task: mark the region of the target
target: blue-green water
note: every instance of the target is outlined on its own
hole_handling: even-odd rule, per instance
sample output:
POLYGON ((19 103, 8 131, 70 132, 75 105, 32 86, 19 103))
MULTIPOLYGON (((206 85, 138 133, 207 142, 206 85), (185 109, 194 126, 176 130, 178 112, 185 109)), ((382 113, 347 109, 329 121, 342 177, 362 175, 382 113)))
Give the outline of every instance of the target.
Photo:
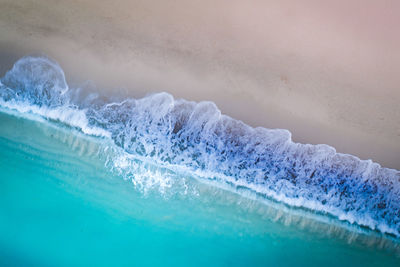
POLYGON ((341 225, 333 225, 306 218, 289 209, 281 210, 264 203, 200 183, 190 177, 186 177, 188 192, 184 193, 174 189, 174 184, 168 189, 171 193, 152 190, 146 193, 135 188, 130 181, 104 167, 104 156, 101 148, 108 141, 84 136, 75 130, 58 124, 26 119, 0 112, 0 265, 66 266, 206 266, 400 266, 400 260, 397 244, 377 233, 341 225))
POLYGON ((44 57, 25 57, 16 62, 14 66, 0 81, 0 265, 79 266, 149 266, 205 266, 400 266, 400 171, 381 167, 378 163, 339 153, 327 145, 311 145, 294 143, 288 130, 256 128, 222 114, 213 102, 192 102, 161 93, 137 99, 124 95, 104 95, 94 88, 69 88, 61 67, 55 62, 44 57))

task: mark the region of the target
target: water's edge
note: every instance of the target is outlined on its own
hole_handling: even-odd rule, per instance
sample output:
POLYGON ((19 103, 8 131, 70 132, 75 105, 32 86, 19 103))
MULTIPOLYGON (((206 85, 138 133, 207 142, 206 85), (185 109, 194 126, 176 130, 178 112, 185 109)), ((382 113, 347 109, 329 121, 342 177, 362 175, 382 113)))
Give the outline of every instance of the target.
POLYGON ((343 220, 400 237, 400 171, 384 168, 371 161, 363 161, 354 156, 337 153, 334 148, 326 145, 306 145, 292 142, 290 132, 283 130, 273 130, 262 128, 252 128, 242 122, 221 114, 215 105, 210 102, 196 103, 174 98, 166 93, 154 94, 138 100, 130 98, 119 101, 113 101, 94 92, 90 92, 80 89, 70 89, 66 83, 64 73, 57 63, 43 57, 25 57, 15 63, 14 67, 0 80, 0 107, 24 113, 33 113, 47 119, 57 121, 79 129, 86 134, 98 136, 112 141, 117 151, 107 163, 108 167, 129 179, 139 188, 145 191, 156 186, 162 191, 172 185, 167 174, 158 179, 137 176, 138 159, 154 169, 161 168, 187 173, 223 187, 231 187, 237 192, 250 191, 268 198, 296 207, 300 207, 331 215, 343 220))

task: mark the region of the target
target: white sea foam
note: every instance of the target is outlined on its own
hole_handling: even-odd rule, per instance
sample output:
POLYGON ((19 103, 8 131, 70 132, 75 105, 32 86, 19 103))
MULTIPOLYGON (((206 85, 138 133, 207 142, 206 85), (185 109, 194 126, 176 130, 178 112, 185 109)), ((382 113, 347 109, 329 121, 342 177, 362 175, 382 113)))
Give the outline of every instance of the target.
MULTIPOLYGON (((37 114, 47 119, 59 121, 79 129, 87 134, 110 138, 120 152, 115 154, 106 165, 121 174, 145 192, 150 188, 157 187, 162 194, 175 184, 172 172, 178 172, 240 192, 246 190, 292 206, 301 207, 332 215, 340 219, 384 232, 400 236, 400 171, 383 168, 378 164, 371 161, 363 161, 351 155, 336 153, 335 149, 326 145, 307 145, 292 142, 290 131, 250 127, 242 122, 221 114, 215 104, 210 102, 197 103, 184 100, 176 100, 167 93, 154 94, 139 100, 128 98, 120 102, 113 102, 97 95, 69 89, 61 68, 55 63, 45 58, 28 57, 19 60, 9 72, 1 79, 0 90, 0 105, 5 108, 14 109, 20 112, 37 114)), ((179 188, 186 189, 184 179, 179 188)))

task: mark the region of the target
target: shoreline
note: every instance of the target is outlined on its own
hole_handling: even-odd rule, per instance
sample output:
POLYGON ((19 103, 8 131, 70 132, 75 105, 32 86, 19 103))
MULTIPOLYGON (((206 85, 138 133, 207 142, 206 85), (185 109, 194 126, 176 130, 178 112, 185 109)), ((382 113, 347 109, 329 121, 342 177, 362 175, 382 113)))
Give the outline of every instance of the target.
MULTIPOLYGON (((328 57, 318 63, 314 57, 308 57, 310 51, 292 49, 288 46, 281 49, 279 43, 268 46, 268 53, 261 53, 268 43, 262 39, 257 47, 249 42, 256 40, 260 33, 256 31, 244 34, 246 28, 219 33, 220 29, 208 29, 218 18, 205 3, 203 9, 207 17, 198 19, 189 17, 198 5, 187 10, 188 14, 181 9, 174 11, 177 19, 159 16, 154 20, 143 15, 156 15, 165 9, 146 10, 146 4, 141 3, 135 16, 129 17, 129 13, 101 1, 94 10, 92 1, 83 1, 78 8, 64 0, 50 11, 44 0, 37 4, 15 4, 10 1, 0 13, 0 77, 21 57, 32 54, 44 54, 57 61, 63 69, 71 87, 80 86, 90 80, 101 90, 124 90, 136 98, 151 93, 164 91, 170 93, 176 98, 182 98, 193 101, 213 101, 223 113, 235 119, 241 120, 253 127, 278 128, 290 130, 294 142, 317 144, 327 144, 334 147, 338 152, 354 155, 362 159, 371 159, 385 167, 400 169, 400 90, 395 90, 400 81, 389 71, 377 72, 377 77, 371 77, 372 66, 376 63, 378 71, 388 59, 382 53, 382 63, 374 58, 366 58, 372 62, 370 68, 349 65, 348 69, 341 69, 346 62, 338 62, 328 57), (179 18, 198 31, 194 32, 183 30, 179 18), (243 34, 249 41, 240 42, 235 34, 243 34), (381 89, 374 89, 377 84, 382 84, 381 89), (128 27, 130 21, 135 26, 128 27), (208 26, 206 18, 211 19, 208 26)), ((400 62, 394 57, 390 63, 395 66, 400 66, 400 62)), ((365 44, 363 53, 374 51, 365 44)), ((360 54, 359 65, 366 54, 360 54)), ((229 20, 229 13, 221 23, 229 20)))

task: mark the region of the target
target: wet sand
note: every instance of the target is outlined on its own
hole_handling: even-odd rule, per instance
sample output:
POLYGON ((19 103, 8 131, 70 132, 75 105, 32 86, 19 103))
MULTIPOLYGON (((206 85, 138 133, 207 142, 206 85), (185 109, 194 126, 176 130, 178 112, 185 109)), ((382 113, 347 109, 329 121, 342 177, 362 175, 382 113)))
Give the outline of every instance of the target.
POLYGON ((331 5, 309 0, 296 5, 288 1, 225 1, 221 0, 191 1, 129 0, 106 1, 82 0, 74 1, 61 0, 55 1, 0 0, 0 76, 19 58, 28 54, 45 54, 60 63, 71 86, 81 86, 90 79, 101 90, 125 90, 136 98, 152 92, 168 91, 176 97, 199 101, 206 100, 215 102, 224 113, 254 126, 289 129, 294 140, 303 143, 325 143, 333 146, 340 152, 353 154, 363 159, 371 159, 387 167, 400 169, 400 52, 400 37, 397 32, 400 21, 400 5, 393 1, 361 1, 332 1, 331 5))

